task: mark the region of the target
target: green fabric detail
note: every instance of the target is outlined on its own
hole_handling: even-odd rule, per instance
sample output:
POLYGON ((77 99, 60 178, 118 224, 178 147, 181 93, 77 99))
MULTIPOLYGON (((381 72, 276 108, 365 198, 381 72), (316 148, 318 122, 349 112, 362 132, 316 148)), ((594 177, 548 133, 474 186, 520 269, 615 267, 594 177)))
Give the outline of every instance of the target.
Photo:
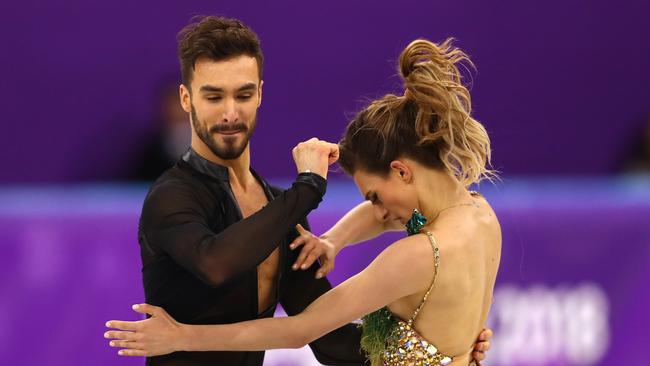
POLYGON ((360 345, 373 366, 381 364, 381 356, 385 350, 387 342, 389 338, 395 336, 394 331, 397 321, 386 307, 366 315, 362 319, 362 335, 360 345))

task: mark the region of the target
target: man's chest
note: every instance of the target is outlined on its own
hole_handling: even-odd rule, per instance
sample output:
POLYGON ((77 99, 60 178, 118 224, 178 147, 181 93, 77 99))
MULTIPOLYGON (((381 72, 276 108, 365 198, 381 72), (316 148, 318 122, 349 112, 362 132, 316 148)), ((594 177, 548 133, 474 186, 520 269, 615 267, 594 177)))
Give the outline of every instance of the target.
MULTIPOLYGON (((263 262, 259 264, 257 268, 258 278, 258 294, 260 309, 264 309, 272 304, 274 295, 276 282, 279 274, 280 258, 280 252, 277 247, 263 262)), ((242 218, 246 218, 254 214, 263 208, 268 203, 268 199, 262 187, 257 187, 254 189, 250 189, 245 193, 233 188, 233 193, 237 202, 236 202, 242 215, 242 218)))

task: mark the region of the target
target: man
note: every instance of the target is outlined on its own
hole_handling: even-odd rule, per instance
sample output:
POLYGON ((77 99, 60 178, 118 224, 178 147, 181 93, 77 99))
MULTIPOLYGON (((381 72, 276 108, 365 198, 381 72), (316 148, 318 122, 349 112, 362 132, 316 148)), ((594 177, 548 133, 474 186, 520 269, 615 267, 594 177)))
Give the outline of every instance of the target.
MULTIPOLYGON (((249 140, 257 123, 257 110, 261 103, 263 57, 256 34, 237 20, 214 17, 205 17, 183 29, 179 35, 179 52, 183 81, 179 91, 182 107, 190 116, 192 130, 191 148, 176 165, 162 175, 152 186, 145 200, 141 217, 139 235, 146 303, 164 307, 177 321, 193 324, 223 324, 272 316, 279 301, 288 314, 297 314, 331 287, 326 279, 315 279, 318 265, 312 265, 313 257, 303 271, 292 271, 291 266, 297 259, 298 253, 289 251, 288 246, 299 234, 294 228, 299 223, 308 228, 305 217, 321 200, 326 188, 327 166, 336 159, 337 146, 313 139, 294 148, 294 156, 299 174, 291 188, 283 192, 271 187, 250 168, 249 140)), ((344 365, 363 364, 365 360, 359 349, 360 331, 351 323, 309 344, 317 359, 323 364, 344 365)), ((147 365, 262 365, 264 352, 178 352, 147 359, 147 365)))

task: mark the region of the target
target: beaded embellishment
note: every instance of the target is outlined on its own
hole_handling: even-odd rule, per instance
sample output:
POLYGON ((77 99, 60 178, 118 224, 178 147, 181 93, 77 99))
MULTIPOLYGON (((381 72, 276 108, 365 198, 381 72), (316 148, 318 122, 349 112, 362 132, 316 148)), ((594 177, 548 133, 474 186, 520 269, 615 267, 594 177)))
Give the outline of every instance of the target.
POLYGON ((406 322, 399 320, 395 330, 398 340, 394 343, 389 343, 386 350, 382 356, 382 364, 391 366, 395 365, 424 366, 445 366, 452 362, 452 358, 439 352, 435 346, 422 338, 412 327, 412 322, 406 322))

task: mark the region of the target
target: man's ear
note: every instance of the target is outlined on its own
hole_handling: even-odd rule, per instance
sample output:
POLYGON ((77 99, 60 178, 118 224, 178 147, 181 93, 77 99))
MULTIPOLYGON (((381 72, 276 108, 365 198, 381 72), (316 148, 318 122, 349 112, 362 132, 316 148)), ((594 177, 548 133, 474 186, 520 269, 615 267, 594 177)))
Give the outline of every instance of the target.
POLYGON ((185 112, 190 113, 191 111, 191 97, 190 90, 183 84, 182 83, 179 87, 179 94, 180 102, 182 107, 185 112))
POLYGON ((262 91, 264 82, 265 81, 261 80, 258 89, 258 109, 261 105, 262 99, 262 91))

